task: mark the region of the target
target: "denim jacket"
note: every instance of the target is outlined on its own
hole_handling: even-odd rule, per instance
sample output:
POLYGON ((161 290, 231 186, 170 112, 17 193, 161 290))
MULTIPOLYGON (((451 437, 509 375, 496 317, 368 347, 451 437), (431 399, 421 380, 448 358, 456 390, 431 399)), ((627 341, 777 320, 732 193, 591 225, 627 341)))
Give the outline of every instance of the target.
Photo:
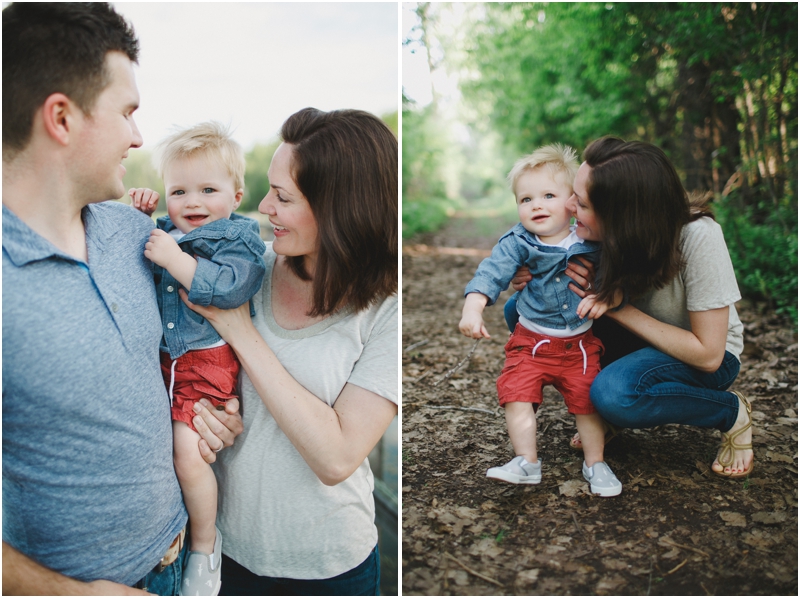
MULTIPOLYGON (((210 305, 224 309, 236 308, 251 299, 261 286, 266 269, 263 257, 266 247, 260 236, 259 224, 254 220, 234 213, 229 219, 216 220, 191 231, 178 242, 182 250, 196 258, 198 263, 188 294, 189 302, 203 306, 210 305)), ((159 310, 162 318, 163 334, 160 350, 169 352, 172 359, 176 359, 188 351, 208 347, 220 341, 221 337, 204 318, 187 307, 180 298, 177 290, 182 286, 166 269, 154 264, 154 272, 159 310)), ((169 217, 165 216, 157 219, 157 228, 169 232, 175 228, 169 217)), ((254 309, 251 303, 251 316, 254 309)))
POLYGON ((506 289, 519 266, 527 266, 534 277, 519 294, 516 307, 522 316, 541 326, 553 329, 573 329, 585 323, 587 319, 578 317, 576 311, 581 298, 567 288, 572 279, 564 275, 569 259, 580 255, 594 263, 598 262, 600 243, 588 241, 574 244, 567 249, 544 245, 538 242, 533 234, 527 231, 520 223, 501 237, 490 256, 482 261, 472 281, 466 287, 465 294, 476 292, 486 295, 489 300, 487 305, 494 305, 500 293, 506 289))

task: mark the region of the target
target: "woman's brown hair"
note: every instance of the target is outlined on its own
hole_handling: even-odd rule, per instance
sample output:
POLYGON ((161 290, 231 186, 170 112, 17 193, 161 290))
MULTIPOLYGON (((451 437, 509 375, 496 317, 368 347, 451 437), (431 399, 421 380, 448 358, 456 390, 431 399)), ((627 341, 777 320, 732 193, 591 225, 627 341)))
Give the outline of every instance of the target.
POLYGON ((600 223, 602 249, 598 271, 599 284, 598 295, 600 300, 608 300, 615 289, 624 289, 632 298, 650 289, 662 288, 679 273, 682 263, 679 244, 682 229, 690 220, 690 211, 688 198, 677 173, 666 155, 654 145, 638 141, 626 142, 616 137, 604 137, 591 143, 584 151, 584 160, 591 168, 587 183, 587 194, 600 223))
MULTIPOLYGON (((306 108, 294 114, 282 125, 282 141, 293 146, 292 169, 295 182, 308 201, 318 226, 318 257, 313 279, 313 305, 310 316, 328 315, 345 306, 358 311, 397 292, 398 264, 398 141, 388 127, 374 115, 359 110, 341 110, 325 112, 312 108, 306 108)), ((303 256, 289 257, 288 263, 296 275, 305 280, 312 278, 305 269, 303 256)))

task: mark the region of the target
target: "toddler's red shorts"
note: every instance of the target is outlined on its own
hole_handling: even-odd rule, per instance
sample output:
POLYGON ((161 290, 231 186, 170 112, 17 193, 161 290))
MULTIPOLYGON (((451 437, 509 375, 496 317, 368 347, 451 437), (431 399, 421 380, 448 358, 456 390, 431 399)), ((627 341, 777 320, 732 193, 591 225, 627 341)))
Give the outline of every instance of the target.
POLYGON ((603 343, 593 335, 591 329, 582 334, 564 338, 557 338, 535 333, 518 324, 505 347, 506 357, 503 369, 497 381, 497 386, 500 406, 510 402, 532 402, 537 410, 543 399, 542 390, 545 385, 552 385, 561 393, 571 414, 591 414, 596 412, 590 400, 589 393, 591 384, 600 369, 599 359, 604 351, 603 343))
POLYGON ((192 430, 197 431, 191 421, 196 414, 193 409, 194 404, 202 398, 206 398, 215 406, 224 405, 230 398, 239 398, 235 394, 240 366, 238 359, 228 344, 218 347, 189 351, 173 362, 168 352, 161 352, 160 357, 162 375, 168 392, 171 390, 172 405, 171 410, 172 420, 186 423, 192 430))

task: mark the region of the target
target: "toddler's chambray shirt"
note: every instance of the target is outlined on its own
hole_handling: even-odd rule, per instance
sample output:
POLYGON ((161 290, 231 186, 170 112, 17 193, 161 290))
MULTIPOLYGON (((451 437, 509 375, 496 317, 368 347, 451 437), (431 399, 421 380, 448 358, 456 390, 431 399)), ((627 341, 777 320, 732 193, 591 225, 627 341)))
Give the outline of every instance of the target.
MULTIPOLYGON (((193 230, 182 237, 178 243, 182 250, 197 259, 197 267, 188 296, 189 301, 200 306, 213 306, 223 309, 235 308, 249 301, 261 286, 265 272, 264 253, 267 247, 260 238, 258 221, 233 213, 230 219, 220 219, 193 230)), ((178 294, 180 283, 164 268, 154 265, 154 276, 163 328, 163 336, 160 348, 161 352, 169 352, 173 361, 188 351, 209 347, 219 342, 221 338, 208 321, 185 305, 178 294)), ((157 227, 168 233, 176 227, 167 215, 157 220, 157 227)))
POLYGON ((519 223, 501 237, 490 256, 482 261, 474 277, 465 290, 465 296, 472 292, 478 292, 488 297, 488 305, 495 304, 500 293, 507 289, 519 266, 527 266, 534 277, 518 295, 517 306, 520 315, 540 326, 553 329, 574 329, 586 322, 588 318, 579 318, 576 311, 581 298, 567 287, 572 279, 565 275, 567 264, 573 257, 582 256, 596 264, 599 257, 600 243, 589 241, 573 244, 567 249, 542 244, 519 223))

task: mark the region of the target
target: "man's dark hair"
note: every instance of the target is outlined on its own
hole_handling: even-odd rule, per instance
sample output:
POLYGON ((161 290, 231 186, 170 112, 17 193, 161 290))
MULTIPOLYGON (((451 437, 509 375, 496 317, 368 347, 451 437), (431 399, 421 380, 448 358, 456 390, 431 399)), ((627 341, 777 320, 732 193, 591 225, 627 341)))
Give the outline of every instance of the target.
MULTIPOLYGON (((313 280, 313 307, 309 316, 327 315, 346 306, 358 312, 398 291, 398 143, 392 132, 378 117, 360 110, 340 110, 325 112, 312 108, 306 108, 289 117, 282 127, 281 136, 285 143, 293 145, 292 170, 294 181, 309 203, 318 227, 318 257, 313 280)), ((312 279, 305 269, 303 255, 288 259, 289 266, 301 279, 312 279)))
POLYGON ((11 4, 2 11, 3 59, 2 91, 3 99, 3 160, 12 159, 28 145, 32 131, 33 115, 49 96, 56 92, 66 94, 86 115, 90 114, 99 95, 110 82, 110 75, 104 66, 107 52, 116 51, 123 53, 134 63, 138 62, 139 44, 132 27, 107 3, 43 3, 26 2, 11 4))

